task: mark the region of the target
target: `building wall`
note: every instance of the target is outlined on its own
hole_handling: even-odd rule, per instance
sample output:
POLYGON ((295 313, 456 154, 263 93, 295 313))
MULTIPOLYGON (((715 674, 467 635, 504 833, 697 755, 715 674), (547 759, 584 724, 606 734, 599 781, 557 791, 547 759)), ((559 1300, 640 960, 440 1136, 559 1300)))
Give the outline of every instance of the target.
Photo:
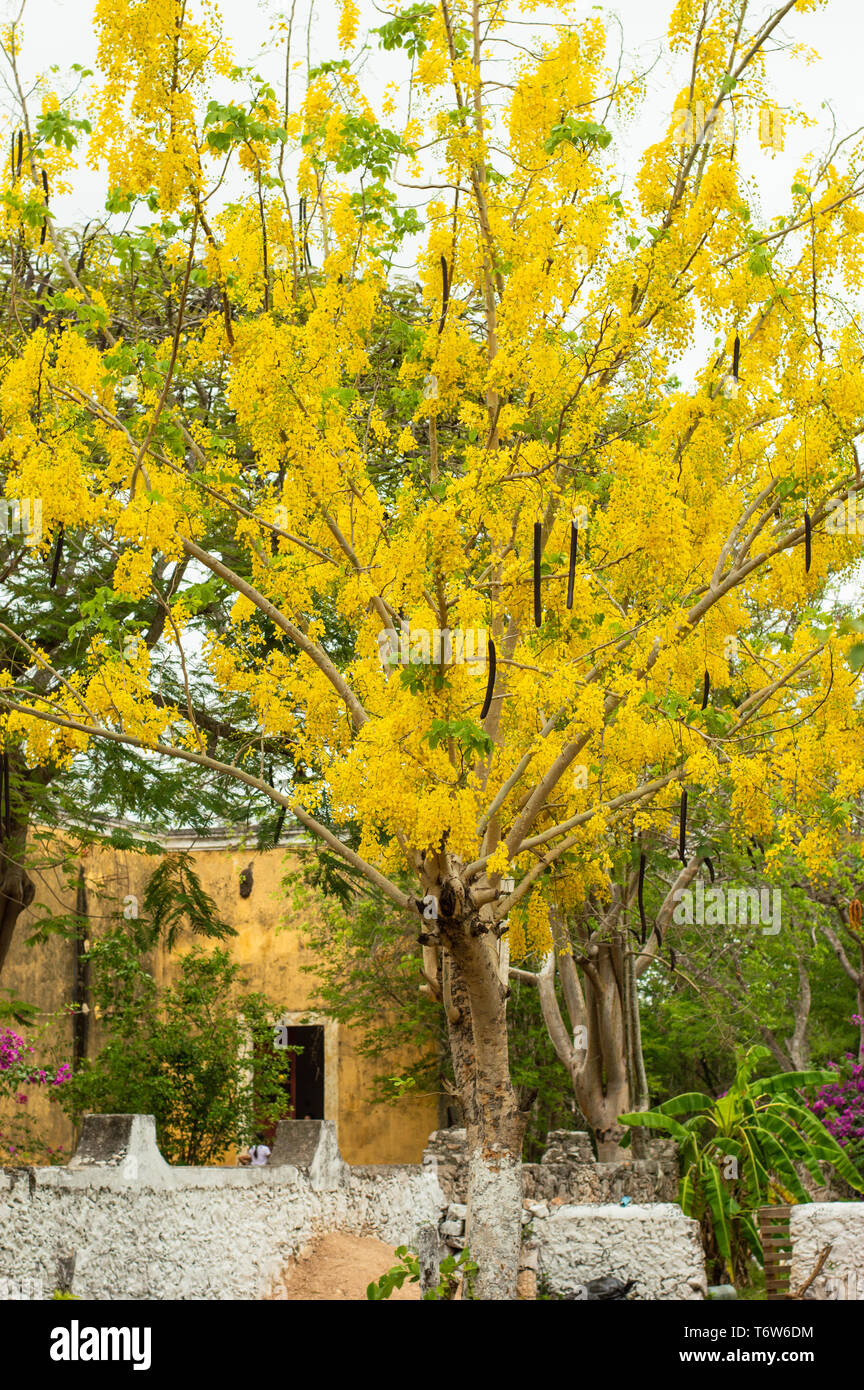
MULTIPOLYGON (((336 1122, 341 1153, 349 1164, 419 1163, 426 1139, 439 1120, 435 1098, 403 1098, 394 1106, 371 1103, 372 1066, 357 1053, 358 1031, 317 1017, 305 1019, 314 997, 314 977, 303 973, 300 967, 315 962, 300 930, 310 910, 295 911, 282 886, 282 878, 297 860, 282 848, 260 852, 238 843, 200 846, 191 849, 199 879, 221 915, 238 933, 223 944, 243 968, 249 989, 266 993, 289 1023, 322 1022, 325 1027, 325 1117, 336 1122), (253 885, 249 897, 240 897, 240 874, 251 865, 253 885)), ((39 873, 35 903, 21 916, 3 975, 3 986, 48 1014, 58 1011, 73 998, 75 959, 74 943, 55 937, 33 947, 24 944, 45 908, 56 914, 75 910, 76 881, 56 869, 39 873)), ((153 857, 132 852, 91 848, 82 858, 88 895, 88 912, 97 937, 129 894, 143 902, 145 885, 157 862, 153 857)), ((68 1153, 73 1145, 73 1130, 56 1105, 37 1093, 30 1101, 45 1138, 68 1153)), ((148 966, 161 986, 170 983, 178 974, 178 959, 194 939, 187 933, 172 952, 157 950, 148 966)), ((64 1059, 72 1055, 72 1021, 59 1020, 54 1026, 66 1044, 64 1059)), ((91 1016, 88 1054, 98 1050, 101 1031, 91 1016)), ((393 1072, 406 1059, 393 1055, 393 1072)), ((169 849, 187 847, 179 841, 167 843, 169 849)))

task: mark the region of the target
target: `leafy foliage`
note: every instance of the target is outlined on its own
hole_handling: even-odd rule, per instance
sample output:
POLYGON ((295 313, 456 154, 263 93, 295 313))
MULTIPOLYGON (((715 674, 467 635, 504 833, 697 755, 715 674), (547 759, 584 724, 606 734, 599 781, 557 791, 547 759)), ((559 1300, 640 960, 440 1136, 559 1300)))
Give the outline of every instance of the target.
POLYGON ((621 1115, 623 1124, 657 1129, 679 1142, 682 1173, 679 1200, 683 1212, 702 1223, 707 1255, 713 1269, 712 1280, 722 1267, 732 1281, 746 1277, 746 1250, 762 1262, 762 1248, 755 1214, 760 1206, 810 1201, 795 1165, 802 1164, 816 1183, 823 1182, 819 1161, 829 1163, 855 1190, 864 1192, 864 1178, 831 1134, 801 1099, 800 1091, 826 1081, 829 1071, 789 1072, 769 1077, 753 1077, 757 1067, 771 1056, 766 1048, 753 1046, 742 1057, 730 1090, 717 1100, 698 1092, 684 1093, 647 1112, 621 1115))
POLYGON ((276 1010, 262 994, 242 992, 243 972, 220 947, 207 954, 195 945, 182 957, 177 983, 160 990, 144 968, 135 941, 121 928, 107 933, 88 953, 93 973, 92 993, 108 1038, 95 1058, 85 1060, 63 1089, 59 1102, 73 1120, 85 1113, 153 1113, 160 1148, 169 1163, 202 1164, 218 1162, 230 1147, 248 1144, 260 1130, 278 1118, 285 1105, 280 1080, 285 1058, 272 1047, 272 1020, 276 1010), (247 1051, 257 1043, 254 1066, 249 1066, 247 1051))
MULTIPOLYGON (((456 1255, 448 1254, 439 1264, 439 1282, 437 1286, 426 1291, 423 1296, 424 1301, 453 1301, 464 1279, 468 1297, 471 1297, 471 1285, 478 1268, 466 1247, 456 1255)), ((400 1261, 393 1266, 377 1281, 370 1283, 367 1288, 367 1300, 380 1301, 389 1298, 395 1289, 401 1289, 405 1282, 420 1283, 419 1263, 416 1253, 407 1246, 398 1246, 395 1252, 400 1261)))
POLYGON ((194 867, 192 856, 187 851, 176 854, 166 854, 149 878, 146 886, 143 903, 154 938, 163 938, 168 949, 172 950, 181 931, 185 926, 195 934, 220 939, 236 934, 235 929, 218 917, 215 904, 204 891, 194 867))

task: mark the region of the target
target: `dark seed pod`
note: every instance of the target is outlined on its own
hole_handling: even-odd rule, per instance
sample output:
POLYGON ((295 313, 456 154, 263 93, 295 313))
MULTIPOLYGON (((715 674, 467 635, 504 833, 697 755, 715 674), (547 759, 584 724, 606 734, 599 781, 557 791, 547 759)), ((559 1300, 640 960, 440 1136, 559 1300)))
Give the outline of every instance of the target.
POLYGON ((46 238, 47 230, 47 220, 44 220, 41 229, 39 246, 43 246, 46 238))
POLYGON ((47 202, 49 195, 49 189, 47 173, 43 167, 42 172, 42 181, 46 202, 47 202))
POLYGON ((533 553, 534 565, 533 581, 534 589, 534 625, 539 628, 542 622, 541 591, 540 587, 541 573, 542 527, 540 523, 534 523, 533 553))
POLYGON ((20 179, 23 159, 23 132, 19 130, 18 137, 17 175, 20 179))
POLYGON ((735 380, 738 381, 739 377, 740 347, 740 337, 736 334, 733 350, 733 358, 732 373, 735 380))
POLYGON ((657 938, 658 946, 658 950, 662 947, 663 937, 659 925, 655 924, 654 930, 657 938))
POLYGON ((16 179, 16 167, 15 146, 16 142, 14 132, 11 138, 11 179, 13 186, 16 179))
POLYGON ((441 313, 438 330, 439 337, 444 329, 449 299, 450 287, 449 274, 446 259, 442 253, 440 259, 442 278, 442 304, 441 313))
POLYGON ((488 674, 486 691, 480 717, 481 721, 485 720, 491 706, 496 676, 496 655, 494 643, 490 638, 488 645, 488 674))
POLYGON ((711 883, 713 884, 715 880, 715 874, 711 858, 705 857, 704 862, 708 868, 711 883))
POLYGON ((688 795, 686 790, 684 790, 681 797, 681 801, 679 821, 679 857, 683 863, 687 863, 685 854, 686 842, 687 802, 688 795))
POLYGON ((703 696, 701 708, 704 711, 707 707, 710 690, 710 678, 706 669, 704 676, 703 691, 703 696))
POLYGON ((61 523, 58 531, 58 535, 49 583, 49 587, 53 589, 56 584, 60 565, 64 536, 64 530, 63 523, 61 523))
POLYGON ((569 562, 568 584, 566 606, 568 610, 572 610, 575 581, 575 570, 578 542, 578 524, 571 521, 570 551, 569 562))
POLYGON ((637 899, 640 917, 641 931, 640 944, 644 946, 647 936, 647 929, 643 899, 644 879, 646 863, 646 857, 644 853, 640 853, 640 861, 637 899))
POLYGON ((12 824, 11 819, 10 792, 10 772, 8 751, 4 750, 3 757, 4 808, 5 832, 7 837, 11 835, 12 824))
POLYGON ((811 565, 811 534, 812 528, 809 513, 805 512, 804 517, 805 543, 805 573, 809 572, 811 565))
POLYGON ((677 958, 674 949, 670 947, 670 959, 671 969, 675 972, 677 965, 677 958))
POLYGON ((308 241, 304 243, 304 247, 306 260, 307 265, 311 268, 313 264, 309 248, 308 241))

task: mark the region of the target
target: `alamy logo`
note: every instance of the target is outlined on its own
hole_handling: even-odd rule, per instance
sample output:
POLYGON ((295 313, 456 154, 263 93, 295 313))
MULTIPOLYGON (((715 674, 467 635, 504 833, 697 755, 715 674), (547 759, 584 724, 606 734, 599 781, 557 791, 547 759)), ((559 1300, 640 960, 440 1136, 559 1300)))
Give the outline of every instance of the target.
POLYGON ((134 1370, 148 1370, 151 1364, 151 1328, 105 1327, 79 1327, 78 1319, 73 1319, 69 1327, 57 1327, 52 1330, 51 1337, 50 1358, 55 1361, 132 1361, 134 1370))
POLYGON ((384 629, 377 636, 381 666, 390 666, 414 664, 464 664, 485 666, 487 659, 487 628, 431 630, 410 627, 403 621, 400 632, 393 628, 384 629))
POLYGON ((42 1280, 40 1276, 19 1278, 0 1276, 0 1301, 9 1301, 42 1300, 44 1296, 42 1280))
POLYGON ((678 925, 730 925, 763 924, 762 935, 777 935, 781 929, 782 909, 782 895, 779 889, 762 888, 760 892, 754 888, 730 889, 710 888, 707 894, 700 880, 694 889, 676 889, 673 921, 678 925))
POLYGON ((0 537, 7 536, 21 535, 28 546, 38 545, 42 538, 42 498, 15 500, 0 499, 0 537))
POLYGON ((825 529, 827 534, 864 535, 864 506, 860 505, 857 494, 849 492, 845 499, 835 498, 829 503, 825 529))
MULTIPOLYGON (((672 141, 675 145, 683 149, 714 143, 734 146, 744 133, 730 107, 706 108, 704 101, 696 101, 691 108, 679 107, 673 113, 672 141)), ((784 149, 784 125, 782 113, 775 107, 764 105, 752 114, 752 129, 761 148, 778 152, 784 149)))

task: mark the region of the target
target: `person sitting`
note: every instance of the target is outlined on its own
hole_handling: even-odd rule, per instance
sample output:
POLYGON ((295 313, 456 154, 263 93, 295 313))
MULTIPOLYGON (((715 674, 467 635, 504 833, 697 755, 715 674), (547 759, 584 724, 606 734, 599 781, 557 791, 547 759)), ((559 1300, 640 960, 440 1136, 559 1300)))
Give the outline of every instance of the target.
POLYGON ((263 1136, 259 1133, 256 1137, 256 1143, 250 1146, 246 1154, 238 1155, 238 1163, 242 1166, 266 1166, 272 1150, 263 1141, 263 1136))

